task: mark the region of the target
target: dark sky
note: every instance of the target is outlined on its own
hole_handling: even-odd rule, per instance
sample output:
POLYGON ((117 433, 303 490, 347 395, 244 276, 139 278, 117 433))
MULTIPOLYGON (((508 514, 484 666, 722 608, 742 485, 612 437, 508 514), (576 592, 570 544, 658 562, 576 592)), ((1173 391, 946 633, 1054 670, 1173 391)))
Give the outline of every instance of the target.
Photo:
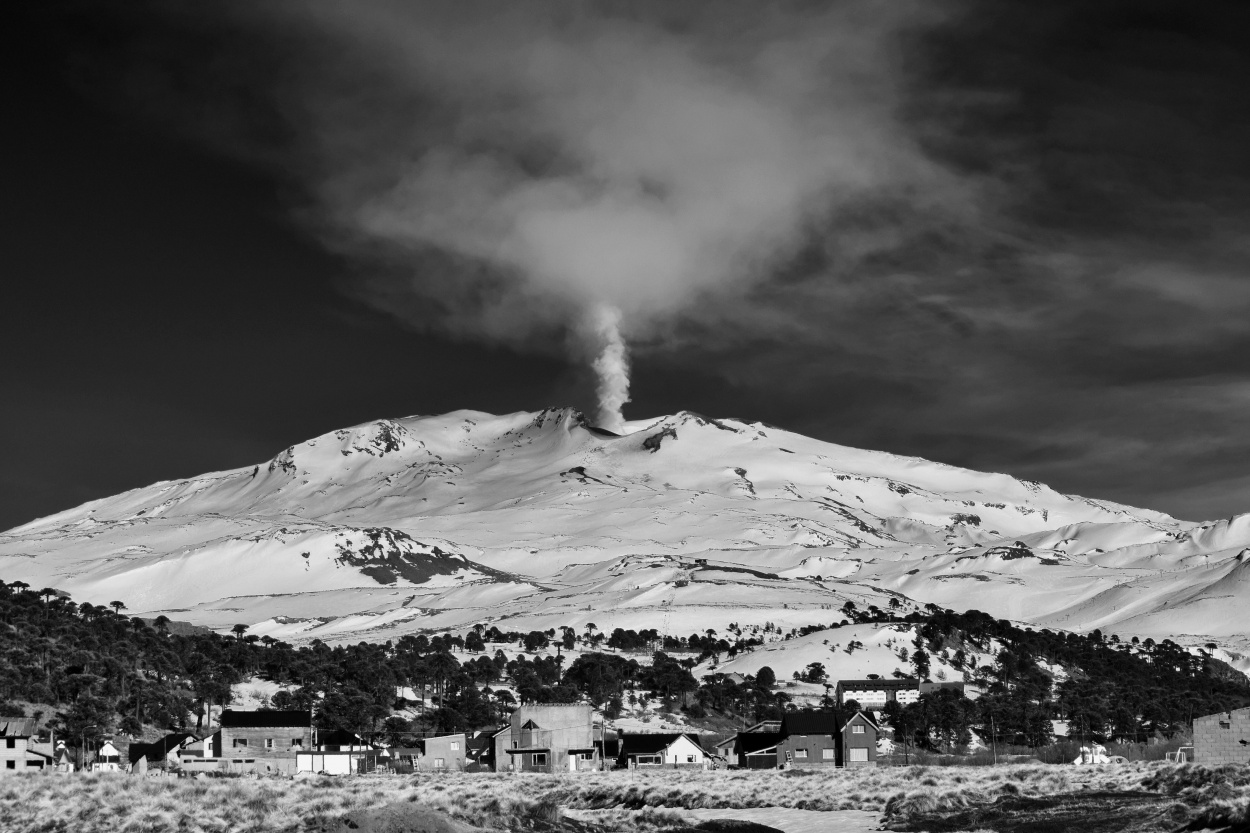
MULTIPOLYGON (((1041 480, 1060 490, 1150 507, 1196 521, 1250 510, 1250 130, 1250 12, 1244 3, 1020 2, 985 0, 890 22, 887 40, 868 5, 837 20, 890 48, 832 62, 830 104, 870 138, 906 152, 869 159, 866 186, 845 174, 829 200, 808 213, 751 280, 697 286, 664 313, 646 312, 633 332, 632 419, 684 410, 762 420, 823 439, 1041 480)), ((395 157, 397 142, 353 144, 346 167, 327 164, 327 123, 363 118, 347 99, 420 146, 441 118, 464 128, 467 105, 439 86, 414 90, 407 75, 370 62, 367 40, 336 40, 317 16, 282 26, 228 15, 197 19, 169 3, 36 3, 22 6, 20 26, 6 26, 0 243, 5 289, 0 424, 8 441, 0 471, 0 528, 150 482, 260 462, 293 442, 367 419, 468 408, 504 412, 567 404, 594 410, 594 382, 571 336, 576 324, 524 307, 504 275, 455 253, 336 228, 328 189, 348 175, 354 188, 373 187, 378 159, 395 157)), ((786 33, 812 6, 739 4, 716 20, 629 17, 630 31, 649 27, 701 57, 710 43, 734 46, 701 61, 733 76, 762 31, 786 33)), ((545 175, 564 161, 515 142, 505 151, 545 175)), ((612 31, 622 7, 605 3, 592 31, 612 31)), ((475 37, 479 20, 420 21, 475 37)), ((731 84, 729 101, 760 103, 731 84)))

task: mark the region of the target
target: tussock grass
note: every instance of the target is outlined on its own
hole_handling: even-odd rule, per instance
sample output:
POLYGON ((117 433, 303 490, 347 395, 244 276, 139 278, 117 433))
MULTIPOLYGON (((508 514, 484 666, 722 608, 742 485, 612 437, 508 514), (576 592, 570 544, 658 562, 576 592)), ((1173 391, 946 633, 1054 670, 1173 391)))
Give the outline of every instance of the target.
POLYGON ((888 767, 847 770, 774 771, 719 771, 679 770, 543 774, 448 774, 283 781, 248 779, 155 779, 106 774, 58 777, 23 774, 0 780, 0 816, 7 832, 66 831, 225 833, 242 829, 259 833, 295 833, 355 810, 374 809, 396 801, 417 802, 476 826, 496 830, 532 829, 537 822, 557 822, 562 808, 598 811, 593 820, 605 830, 656 830, 678 824, 681 810, 780 807, 813 810, 877 810, 892 819, 920 819, 1010 800, 1101 793, 1152 793, 1169 797, 1194 820, 1230 823, 1250 820, 1250 766, 1205 767, 1141 762, 1122 766, 1078 767, 1035 764, 992 767, 888 767))

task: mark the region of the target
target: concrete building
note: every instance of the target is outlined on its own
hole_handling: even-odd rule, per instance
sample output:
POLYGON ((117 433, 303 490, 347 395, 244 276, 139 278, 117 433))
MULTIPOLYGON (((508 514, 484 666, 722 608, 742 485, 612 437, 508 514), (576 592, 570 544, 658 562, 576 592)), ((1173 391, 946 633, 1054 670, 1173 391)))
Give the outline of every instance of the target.
POLYGON ((1250 707, 1194 718, 1193 733, 1194 762, 1203 764, 1250 763, 1250 707))
POLYGON ((51 757, 36 751, 32 748, 36 731, 36 720, 32 718, 19 718, 15 719, 0 719, 0 775, 31 771, 42 771, 52 765, 51 757))
POLYGON ((883 709, 888 702, 898 702, 901 706, 916 702, 921 695, 943 689, 951 689, 964 692, 964 681, 937 682, 917 680, 913 678, 878 679, 839 680, 835 692, 837 707, 842 708, 847 701, 854 700, 864 709, 883 709))
POLYGON ((495 757, 498 771, 523 771, 546 772, 595 770, 603 768, 603 724, 595 719, 593 707, 588 704, 561 704, 526 704, 513 711, 507 732, 501 731, 495 738, 495 757))

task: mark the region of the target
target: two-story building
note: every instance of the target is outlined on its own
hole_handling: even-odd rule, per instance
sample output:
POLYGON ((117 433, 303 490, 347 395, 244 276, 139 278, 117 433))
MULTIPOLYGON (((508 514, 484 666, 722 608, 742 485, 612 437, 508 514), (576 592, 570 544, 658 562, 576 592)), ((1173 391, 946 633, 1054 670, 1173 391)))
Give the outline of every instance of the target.
POLYGON ((876 765, 876 749, 880 729, 865 712, 857 711, 844 720, 836 710, 788 712, 775 732, 745 730, 720 744, 729 765, 757 769, 778 767, 795 768, 813 768, 876 765))
POLYGON ((37 723, 34 718, 17 718, 15 719, 0 719, 0 775, 32 771, 41 771, 52 765, 50 756, 34 751, 33 746, 37 723))
POLYGON ((593 707, 588 704, 557 703, 553 704, 524 704, 512 713, 508 729, 495 735, 495 757, 498 771, 523 771, 546 772, 595 770, 603 768, 603 726, 595 717, 593 707))
POLYGON ((463 771, 467 763, 467 736, 463 733, 425 738, 423 742, 424 754, 415 761, 417 769, 423 771, 463 771))
POLYGON ((215 770, 233 772, 273 772, 294 773, 296 769, 296 753, 313 749, 313 733, 310 713, 302 710, 267 710, 241 711, 228 709, 221 713, 219 730, 198 744, 191 745, 183 754, 183 768, 195 771, 215 770))

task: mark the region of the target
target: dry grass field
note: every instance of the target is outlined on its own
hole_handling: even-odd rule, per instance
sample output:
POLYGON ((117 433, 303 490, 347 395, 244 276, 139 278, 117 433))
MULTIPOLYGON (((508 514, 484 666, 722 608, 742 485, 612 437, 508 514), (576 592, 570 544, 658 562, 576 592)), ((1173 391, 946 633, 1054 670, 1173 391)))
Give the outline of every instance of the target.
POLYGON ((835 771, 668 771, 585 773, 578 775, 515 775, 461 774, 296 780, 135 778, 122 775, 50 776, 22 775, 0 780, 0 818, 5 831, 65 831, 125 833, 253 831, 259 833, 293 832, 330 824, 347 813, 406 801, 433 808, 476 827, 517 830, 557 826, 560 808, 610 811, 593 815, 605 831, 654 830, 681 825, 681 810, 774 807, 820 810, 856 809, 882 812, 891 828, 902 830, 1014 830, 1039 820, 1051 818, 1059 831, 1075 813, 1089 830, 1170 829, 1193 822, 1215 827, 1250 820, 1250 766, 1210 767, 1142 763, 1106 768, 1024 765, 983 768, 898 767, 835 771), (1095 823, 1101 812, 1108 824, 1095 823))

